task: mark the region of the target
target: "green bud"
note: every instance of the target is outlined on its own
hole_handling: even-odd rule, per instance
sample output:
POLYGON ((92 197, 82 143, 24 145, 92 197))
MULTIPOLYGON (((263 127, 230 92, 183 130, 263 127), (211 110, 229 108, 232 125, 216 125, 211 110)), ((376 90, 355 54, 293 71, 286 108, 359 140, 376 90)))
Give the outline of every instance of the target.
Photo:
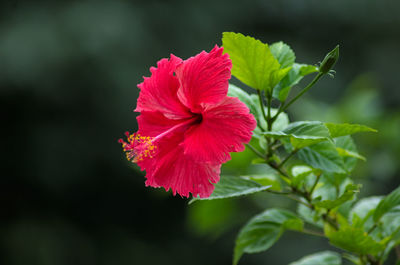
POLYGON ((320 63, 319 72, 320 72, 324 74, 327 74, 333 67, 337 61, 339 57, 339 45, 337 45, 334 49, 327 54, 321 64, 320 63))

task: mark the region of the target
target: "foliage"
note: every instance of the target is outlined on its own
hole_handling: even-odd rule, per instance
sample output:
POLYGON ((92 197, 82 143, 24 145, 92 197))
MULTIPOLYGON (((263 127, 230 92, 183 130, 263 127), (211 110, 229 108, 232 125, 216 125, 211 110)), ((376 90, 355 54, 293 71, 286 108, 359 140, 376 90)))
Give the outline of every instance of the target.
POLYGON ((269 248, 276 242, 285 230, 294 230, 301 231, 303 228, 303 221, 293 213, 282 209, 269 209, 264 212, 252 218, 241 230, 237 238, 235 247, 233 264, 237 264, 243 253, 255 253, 267 250, 269 248))
MULTIPOLYGON (((267 165, 268 171, 234 177, 222 175, 222 181, 215 185, 215 192, 207 200, 261 192, 273 193, 296 201, 298 212, 294 213, 286 209, 270 208, 252 218, 239 232, 234 249, 233 264, 237 264, 244 253, 255 253, 267 250, 277 242, 284 231, 293 230, 301 233, 322 236, 328 239, 331 244, 344 252, 342 256, 355 264, 364 264, 379 265, 383 264, 393 249, 400 244, 400 187, 385 197, 372 197, 356 200, 362 185, 354 183, 352 174, 358 160, 366 160, 358 151, 352 135, 356 133, 369 132, 376 132, 376 130, 361 124, 322 122, 324 121, 289 121, 286 110, 325 75, 334 75, 332 68, 338 59, 339 53, 338 46, 328 54, 319 66, 298 63, 294 52, 287 44, 280 42, 269 45, 250 37, 235 33, 224 33, 222 40, 225 52, 229 54, 233 64, 232 74, 245 84, 255 90, 257 94, 250 94, 232 83, 229 88, 229 95, 238 98, 247 105, 258 122, 252 140, 246 147, 259 157, 252 162, 267 165), (290 96, 291 89, 306 76, 315 74, 314 79, 294 96, 290 96), (306 223, 315 226, 311 230, 305 227, 306 223)), ((330 265, 343 264, 339 253, 326 251, 307 256, 290 264, 295 265, 324 264, 330 265)))
MULTIPOLYGON (((211 196, 203 199, 206 200, 221 199, 226 198, 235 197, 249 194, 266 190, 272 186, 262 185, 257 182, 252 180, 239 177, 229 176, 225 176, 216 186, 211 196)), ((200 198, 194 198, 190 201, 192 202, 200 198)))
POLYGON ((310 255, 304 257, 300 260, 289 264, 290 265, 319 265, 323 264, 328 265, 339 265, 341 264, 341 260, 340 255, 334 252, 328 251, 323 251, 325 252, 321 252, 310 255))

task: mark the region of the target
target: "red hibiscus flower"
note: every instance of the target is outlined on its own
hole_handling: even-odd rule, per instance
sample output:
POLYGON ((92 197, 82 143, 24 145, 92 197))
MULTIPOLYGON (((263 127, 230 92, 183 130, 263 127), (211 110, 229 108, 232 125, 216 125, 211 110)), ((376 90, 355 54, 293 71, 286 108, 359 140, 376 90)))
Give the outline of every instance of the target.
POLYGON ((219 181, 221 164, 231 159, 229 152, 237 152, 245 150, 243 143, 248 143, 252 135, 252 131, 256 126, 256 122, 246 106, 236 98, 227 96, 228 82, 231 76, 232 63, 227 54, 222 55, 223 49, 217 46, 209 53, 204 51, 195 56, 183 61, 179 58, 171 54, 170 59, 162 59, 157 64, 157 68, 150 68, 151 78, 144 77, 144 82, 138 85, 140 92, 135 111, 141 113, 137 118, 139 128, 138 132, 131 135, 127 132, 127 142, 120 140, 128 159, 138 164, 142 170, 146 170, 146 186, 163 187, 168 191, 171 187, 174 195, 177 193, 187 198, 191 192, 193 196, 209 197, 215 187, 211 184, 219 181))

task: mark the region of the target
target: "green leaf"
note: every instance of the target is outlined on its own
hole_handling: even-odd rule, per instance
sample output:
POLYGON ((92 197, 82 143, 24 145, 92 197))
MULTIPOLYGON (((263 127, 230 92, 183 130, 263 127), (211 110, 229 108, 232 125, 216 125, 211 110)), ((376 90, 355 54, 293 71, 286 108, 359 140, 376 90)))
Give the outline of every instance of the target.
POLYGON ((300 72, 299 72, 301 76, 305 76, 312 73, 318 72, 318 67, 313 65, 300 64, 301 68, 300 66, 300 72))
POLYGON ((361 155, 356 152, 355 152, 338 147, 336 148, 340 156, 345 157, 349 157, 356 158, 361 160, 366 161, 366 159, 365 157, 361 155))
POLYGON ((274 87, 273 92, 273 96, 282 102, 285 101, 289 94, 291 88, 302 80, 304 76, 316 72, 318 72, 318 68, 316 66, 301 64, 294 63, 291 69, 285 77, 274 87))
POLYGON ((384 198, 378 205, 374 213, 373 218, 375 222, 379 221, 382 216, 397 206, 400 205, 400 186, 397 188, 384 198))
POLYGON ((342 252, 342 257, 346 260, 350 261, 352 264, 361 265, 359 257, 356 256, 349 253, 345 253, 347 252, 343 253, 342 252))
POLYGON ((320 177, 320 179, 313 193, 313 200, 317 201, 320 200, 332 200, 332 201, 336 199, 340 196, 340 188, 343 184, 343 189, 348 183, 347 183, 345 175, 343 174, 332 173, 324 172, 320 177))
POLYGON ((338 231, 332 231, 326 232, 326 234, 333 245, 348 251, 353 252, 364 255, 367 254, 376 254, 381 251, 385 248, 384 244, 376 241, 370 236, 361 228, 348 226, 341 226, 338 231))
POLYGON ((271 187, 272 186, 264 186, 256 182, 239 177, 229 176, 222 176, 220 181, 216 185, 215 183, 215 188, 213 192, 209 197, 205 198, 201 198, 197 197, 192 199, 189 203, 191 203, 197 200, 210 200, 228 198, 246 195, 258 192, 263 191, 271 187))
MULTIPOLYGON (((349 214, 349 216, 351 223, 355 222, 357 218, 361 219, 363 226, 366 221, 368 221, 366 219, 370 218, 373 213, 373 212, 379 203, 382 199, 383 198, 379 196, 376 196, 372 197, 364 198, 358 201, 352 208, 349 214)), ((369 225, 367 226, 369 227, 373 224, 369 225)))
MULTIPOLYGON (((232 84, 229 84, 228 95, 232 97, 237 97, 241 101, 246 104, 250 111, 254 116, 257 122, 257 127, 254 132, 255 136, 259 138, 262 130, 267 130, 267 125, 262 113, 258 96, 254 94, 249 94, 240 88, 232 84)), ((273 125, 272 130, 277 131, 282 130, 288 126, 289 122, 288 115, 282 112, 278 116, 273 125)), ((278 110, 271 108, 271 115, 274 116, 278 110)), ((265 107, 265 113, 267 110, 265 107)), ((262 137, 264 139, 266 138, 262 137)))
POLYGON ((383 252, 382 259, 383 261, 387 259, 388 256, 391 251, 395 246, 400 245, 400 214, 396 212, 397 213, 393 213, 392 212, 385 214, 381 219, 381 225, 373 232, 375 232, 386 240, 387 243, 385 251, 383 252))
POLYGON ((297 212, 302 219, 309 223, 322 228, 324 227, 324 224, 322 220, 318 214, 313 210, 312 210, 308 207, 302 204, 298 204, 297 211, 297 212))
MULTIPOLYGON (((289 124, 289 118, 287 114, 283 112, 281 112, 278 116, 274 123, 273 123, 272 127, 272 131, 278 131, 282 130, 288 126, 289 124)), ((275 116, 278 110, 273 108, 271 108, 271 116, 275 116)))
MULTIPOLYGON (((270 186, 270 190, 280 191, 281 189, 281 184, 279 178, 276 174, 251 174, 253 175, 243 176, 242 175, 243 178, 251 180, 256 182, 264 186, 270 186)), ((263 160, 263 163, 265 163, 265 160, 263 160)))
POLYGON ((348 135, 349 135, 360 132, 377 132, 377 130, 371 128, 363 125, 355 124, 350 124, 346 123, 342 124, 329 123, 325 123, 326 127, 328 128, 332 138, 348 135))
POLYGON ((278 139, 285 138, 289 138, 292 145, 295 149, 299 149, 328 139, 330 135, 328 130, 322 122, 316 121, 301 121, 292 123, 282 131, 272 132, 266 132, 262 134, 278 139))
MULTIPOLYGON (((260 147, 264 150, 267 148, 267 144, 265 136, 263 135, 263 131, 267 131, 267 123, 266 123, 264 118, 262 117, 261 108, 258 108, 258 116, 260 121, 257 125, 256 131, 255 129, 254 132, 254 136, 259 139, 259 143, 260 147)), ((281 112, 275 121, 272 126, 272 132, 279 131, 287 127, 289 123, 289 119, 287 114, 283 112, 281 112)), ((276 114, 278 110, 276 109, 271 108, 271 114, 272 116, 276 115, 276 114)))
MULTIPOLYGON (((281 112, 275 121, 272 126, 272 131, 278 131, 282 130, 287 127, 289 123, 289 119, 287 114, 283 112, 281 112)), ((267 131, 267 124, 263 116, 261 109, 260 104, 259 104, 258 105, 257 112, 257 116, 260 121, 258 125, 257 126, 261 128, 263 131, 267 131)), ((274 108, 271 108, 271 116, 275 116, 278 110, 274 108)), ((258 96, 257 96, 253 94, 252 97, 256 102, 259 103, 259 102, 258 96)), ((265 112, 267 112, 267 108, 265 108, 265 112)))
MULTIPOLYGON (((249 94, 240 88, 232 84, 229 84, 228 92, 228 96, 235 97, 239 99, 241 101, 246 104, 246 105, 249 109, 251 114, 253 114, 257 122, 257 126, 253 133, 256 138, 260 138, 261 131, 267 126, 266 122, 262 114, 258 96, 254 94, 249 94)), ((266 137, 261 137, 264 138, 266 137)))
POLYGON ((310 182, 310 180, 315 181, 316 177, 315 173, 319 173, 320 170, 311 168, 311 167, 304 165, 296 165, 291 168, 292 182, 292 186, 299 188, 301 185, 307 186, 308 182, 310 182))
POLYGON ((351 179, 350 181, 346 174, 332 173, 324 172, 324 173, 321 178, 320 182, 324 183, 324 186, 330 185, 336 189, 334 198, 335 198, 340 195, 337 193, 341 190, 341 186, 343 186, 344 189, 348 184, 352 184, 351 179))
POLYGON ((246 105, 250 110, 250 111, 253 115, 258 114, 258 110, 260 107, 258 100, 258 96, 256 101, 246 92, 240 88, 232 84, 229 84, 228 92, 228 96, 235 97, 236 97, 241 101, 246 104, 246 105))
POLYGON ((299 149, 319 142, 328 139, 329 135, 329 132, 325 126, 321 122, 315 121, 303 121, 299 122, 296 122, 289 125, 284 131, 287 134, 291 135, 290 141, 294 148, 299 149))
POLYGON ((236 243, 234 251, 234 257, 233 264, 236 265, 241 257, 245 253, 255 253, 267 250, 269 248, 278 240, 284 231, 288 229, 300 231, 303 229, 303 221, 290 211, 279 209, 269 209, 252 218, 241 230, 236 240, 236 243))
POLYGON ((270 90, 271 90, 287 75, 291 69, 291 67, 287 67, 289 68, 285 68, 272 71, 271 75, 270 76, 270 86, 271 84, 270 90))
POLYGON ((355 144, 351 136, 347 135, 348 136, 344 136, 338 137, 334 139, 336 147, 336 149, 341 157, 343 158, 344 165, 345 169, 349 172, 353 171, 357 163, 357 159, 361 159, 365 157, 359 155, 355 144))
POLYGON ((301 149, 297 154, 300 159, 313 167, 329 172, 346 173, 345 165, 342 158, 337 151, 335 145, 328 141, 324 141, 326 142, 321 142, 305 148, 301 149))
POLYGON ((278 61, 281 66, 281 68, 284 68, 292 66, 295 61, 295 55, 292 49, 286 44, 281 41, 282 42, 277 42, 270 45, 270 50, 273 55, 278 61))
POLYGON ((334 200, 326 200, 315 202, 314 204, 319 207, 327 209, 332 209, 337 207, 348 201, 353 199, 355 193, 359 192, 360 185, 350 184, 348 185, 347 185, 343 194, 336 199, 334 200))
POLYGON ((232 74, 245 84, 255 89, 271 91, 273 87, 284 77, 283 73, 289 71, 285 68, 281 69, 279 62, 272 54, 268 45, 263 43, 260 41, 248 36, 245 36, 239 33, 225 32, 224 31, 222 41, 225 53, 228 53, 233 64, 232 70, 232 74))
POLYGON ((400 216, 399 212, 389 212, 382 217, 381 220, 382 225, 381 226, 383 232, 383 236, 390 236, 394 238, 394 240, 400 240, 400 216))
POLYGON ((289 265, 341 265, 342 263, 340 254, 330 251, 322 251, 324 252, 320 252, 310 255, 306 256, 299 260, 295 262, 290 263, 289 265))
POLYGON ((297 135, 300 139, 301 135, 306 137, 308 136, 325 137, 325 138, 329 137, 329 132, 322 122, 316 121, 298 121, 300 122, 295 122, 290 124, 287 128, 285 128, 284 132, 288 134, 297 135))

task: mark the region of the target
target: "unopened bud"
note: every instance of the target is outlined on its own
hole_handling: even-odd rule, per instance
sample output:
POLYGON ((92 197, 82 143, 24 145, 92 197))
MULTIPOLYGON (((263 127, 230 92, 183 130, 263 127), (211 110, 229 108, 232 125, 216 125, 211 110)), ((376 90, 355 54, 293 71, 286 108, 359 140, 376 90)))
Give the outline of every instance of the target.
POLYGON ((334 49, 327 54, 321 64, 320 63, 319 72, 320 72, 324 74, 327 74, 333 67, 337 61, 339 57, 339 45, 337 45, 334 49))

